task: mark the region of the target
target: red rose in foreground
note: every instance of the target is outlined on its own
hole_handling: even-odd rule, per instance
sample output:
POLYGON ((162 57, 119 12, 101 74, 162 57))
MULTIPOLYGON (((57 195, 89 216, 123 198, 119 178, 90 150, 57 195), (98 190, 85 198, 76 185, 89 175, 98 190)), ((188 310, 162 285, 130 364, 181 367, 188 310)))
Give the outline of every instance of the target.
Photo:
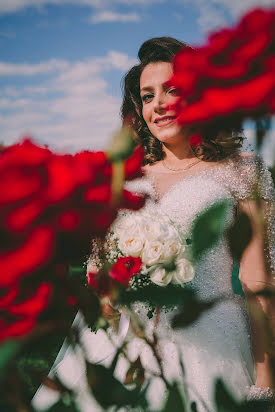
POLYGON ((183 49, 176 57, 174 63, 174 74, 168 83, 178 88, 181 93, 176 108, 179 115, 178 120, 180 124, 189 125, 195 125, 201 129, 206 126, 215 125, 219 122, 222 127, 224 121, 239 123, 247 117, 254 117, 275 112, 274 106, 275 90, 274 64, 275 58, 275 10, 268 10, 256 9, 245 15, 233 29, 224 29, 210 35, 207 44, 196 49, 183 49))
MULTIPOLYGON (((117 214, 118 208, 125 207, 137 210, 144 204, 143 196, 137 196, 123 189, 124 180, 133 178, 141 173, 142 151, 138 148, 134 151, 133 155, 123 163, 113 164, 105 152, 82 152, 75 155, 57 155, 45 148, 40 147, 28 139, 3 150, 0 157, 0 305, 2 315, 0 322, 0 340, 23 335, 27 333, 35 326, 38 316, 47 306, 56 283, 60 286, 60 279, 67 283, 67 267, 71 262, 84 260, 84 255, 90 252, 90 238, 97 236, 104 236, 117 214), (114 170, 122 171, 118 186, 114 170), (115 204, 113 201, 113 191, 115 187, 115 204), (61 272, 54 269, 61 268, 61 272)), ((78 298, 71 295, 65 287, 64 297, 64 306, 75 304, 78 298)), ((108 285, 115 281, 108 276, 108 285)))
POLYGON ((1 315, 0 324, 0 341, 8 338, 19 337, 24 335, 30 332, 36 324, 37 318, 44 309, 48 306, 52 293, 52 285, 44 281, 31 296, 22 301, 20 299, 22 299, 19 286, 14 287, 8 291, 6 295, 0 298, 1 315))

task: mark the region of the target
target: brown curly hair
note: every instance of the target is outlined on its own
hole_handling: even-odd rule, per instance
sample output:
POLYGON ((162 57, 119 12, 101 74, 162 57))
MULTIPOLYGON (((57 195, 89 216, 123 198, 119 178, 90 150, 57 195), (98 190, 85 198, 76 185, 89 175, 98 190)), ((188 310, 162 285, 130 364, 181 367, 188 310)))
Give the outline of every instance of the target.
MULTIPOLYGON (((140 95, 140 77, 143 70, 149 63, 164 62, 172 62, 176 54, 181 50, 185 48, 191 48, 187 44, 170 37, 160 37, 149 39, 143 43, 139 50, 138 55, 140 63, 132 67, 124 77, 123 92, 123 100, 121 108, 121 115, 123 124, 126 123, 132 127, 138 142, 145 148, 144 164, 153 163, 162 159, 164 155, 161 142, 151 134, 147 125, 142 116, 142 103, 140 95)), ((214 161, 222 159, 236 152, 242 145, 243 141, 242 128, 237 128, 233 129, 228 125, 223 125, 222 129, 213 129, 205 130, 202 144, 192 148, 195 155, 206 161, 214 161)))

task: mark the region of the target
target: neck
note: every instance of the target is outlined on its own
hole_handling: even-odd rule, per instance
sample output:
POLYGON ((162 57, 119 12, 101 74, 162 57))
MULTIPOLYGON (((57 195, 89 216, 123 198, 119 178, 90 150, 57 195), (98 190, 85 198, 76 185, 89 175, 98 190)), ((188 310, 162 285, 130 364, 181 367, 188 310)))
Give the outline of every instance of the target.
POLYGON ((189 143, 185 143, 187 144, 180 146, 171 146, 166 144, 168 143, 163 143, 163 149, 165 156, 165 160, 170 164, 182 163, 181 161, 185 159, 190 159, 195 157, 193 152, 189 143))

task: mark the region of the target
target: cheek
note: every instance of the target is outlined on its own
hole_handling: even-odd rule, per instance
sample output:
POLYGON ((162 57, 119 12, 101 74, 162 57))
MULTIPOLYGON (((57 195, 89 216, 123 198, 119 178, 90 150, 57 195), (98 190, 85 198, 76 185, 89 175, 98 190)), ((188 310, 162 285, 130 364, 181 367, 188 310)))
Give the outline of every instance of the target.
POLYGON ((147 122, 147 117, 146 110, 143 105, 142 111, 142 115, 145 122, 147 122))

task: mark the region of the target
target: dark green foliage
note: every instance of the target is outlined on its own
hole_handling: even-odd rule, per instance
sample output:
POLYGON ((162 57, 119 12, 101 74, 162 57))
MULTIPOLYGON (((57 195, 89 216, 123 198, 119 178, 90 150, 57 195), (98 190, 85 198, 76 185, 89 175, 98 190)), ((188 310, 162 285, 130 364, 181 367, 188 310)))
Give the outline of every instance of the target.
POLYGON ((140 406, 146 409, 147 403, 144 394, 141 395, 140 391, 136 389, 132 390, 128 390, 124 385, 113 376, 113 367, 109 369, 101 365, 95 365, 87 362, 87 377, 89 386, 94 396, 97 401, 103 408, 107 408, 114 405, 119 407, 128 405, 131 406, 140 406), (106 387, 108 392, 108 396, 106 396, 106 387))
POLYGON ((243 212, 238 215, 233 225, 229 229, 227 234, 230 248, 233 258, 239 262, 241 258, 244 251, 250 242, 252 238, 252 229, 251 225, 250 220, 246 213, 243 212))
POLYGON ((16 407, 9 404, 5 401, 0 399, 0 411, 3 412, 18 412, 16 408, 14 408, 16 407))
POLYGON ((168 306, 174 307, 176 305, 183 303, 185 300, 194 296, 194 292, 186 287, 184 289, 180 286, 170 284, 165 288, 152 284, 149 285, 138 290, 132 290, 122 291, 121 296, 120 294, 121 303, 125 305, 130 305, 135 302, 146 302, 150 303, 153 307, 168 306))
POLYGON ((13 340, 9 340, 4 343, 0 346, 0 378, 6 369, 6 367, 8 363, 16 354, 19 350, 21 346, 20 341, 13 340))
POLYGON ((193 224, 192 239, 191 238, 193 258, 197 261, 203 253, 214 246, 220 239, 223 235, 226 228, 226 217, 228 210, 229 202, 225 200, 216 203, 209 208, 205 211, 200 214, 195 220, 193 224))
POLYGON ((181 328, 186 327, 190 325, 196 321, 201 315, 205 311, 212 308, 216 304, 217 300, 215 300, 204 302, 191 299, 187 299, 181 307, 179 311, 173 318, 171 324, 173 328, 181 328))
POLYGON ((271 411, 272 401, 263 400, 255 401, 246 401, 239 403, 235 400, 231 393, 226 388, 222 380, 218 379, 216 382, 215 393, 216 408, 215 412, 266 412, 271 411))
POLYGON ((170 389, 169 388, 169 393, 167 401, 162 412, 185 412, 186 410, 184 401, 178 387, 177 383, 174 383, 170 389))
POLYGON ((238 263, 234 260, 233 264, 232 273, 232 289, 234 293, 240 295, 244 297, 244 293, 242 287, 242 285, 239 278, 239 267, 238 263))
POLYGON ((85 280, 86 273, 86 269, 83 265, 79 264, 78 266, 73 266, 71 265, 69 269, 69 277, 72 278, 76 278, 76 277, 83 282, 84 278, 85 280))
POLYGON ((45 338, 38 339, 24 348, 18 357, 17 362, 17 367, 20 375, 25 382, 31 398, 38 388, 43 377, 47 375, 54 362, 57 355, 65 338, 65 332, 48 335, 46 340, 45 338))
POLYGON ((54 405, 49 409, 48 408, 46 412, 78 412, 80 411, 76 404, 73 402, 68 404, 62 400, 59 401, 59 402, 54 405))
POLYGON ((218 379, 215 386, 215 391, 216 411, 219 412, 241 412, 240 405, 234 400, 232 396, 227 389, 224 384, 223 381, 218 379))

